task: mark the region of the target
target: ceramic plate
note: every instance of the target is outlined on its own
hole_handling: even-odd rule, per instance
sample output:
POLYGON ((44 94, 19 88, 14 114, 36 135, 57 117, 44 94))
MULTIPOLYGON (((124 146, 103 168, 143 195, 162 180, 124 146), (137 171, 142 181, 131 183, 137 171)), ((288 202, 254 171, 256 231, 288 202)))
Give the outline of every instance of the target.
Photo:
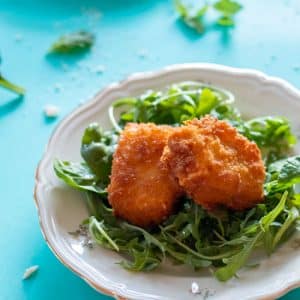
MULTIPOLYGON (((231 68, 218 65, 196 63, 171 66, 156 72, 134 74, 122 82, 112 84, 100 92, 90 101, 76 109, 60 123, 54 132, 47 146, 46 151, 37 169, 36 176, 35 196, 42 232, 49 246, 61 262, 99 291, 113 296, 118 299, 140 299, 144 300, 153 299, 161 300, 166 299, 201 299, 209 295, 211 299, 271 299, 279 297, 291 289, 300 286, 300 236, 295 235, 270 257, 262 257, 259 267, 240 271, 239 279, 235 278, 226 283, 220 283, 208 272, 195 272, 187 268, 165 264, 157 270, 149 273, 134 273, 124 270, 117 263, 122 259, 117 253, 98 247, 91 249, 82 246, 82 241, 67 233, 75 230, 83 219, 88 215, 81 193, 70 189, 57 179, 54 173, 52 165, 54 158, 77 161, 81 160, 79 151, 82 133, 85 127, 90 123, 96 121, 102 126, 107 129, 111 127, 107 113, 109 105, 115 100, 121 97, 137 95, 148 89, 160 89, 171 83, 189 80, 199 81, 215 85, 232 91, 236 98, 236 106, 247 116, 279 115, 288 117, 296 133, 300 131, 300 92, 283 80, 267 76, 257 71, 231 68), (191 294, 189 290, 193 281, 209 291, 196 296, 191 294)), ((300 153, 300 149, 296 147, 296 152, 300 153)))

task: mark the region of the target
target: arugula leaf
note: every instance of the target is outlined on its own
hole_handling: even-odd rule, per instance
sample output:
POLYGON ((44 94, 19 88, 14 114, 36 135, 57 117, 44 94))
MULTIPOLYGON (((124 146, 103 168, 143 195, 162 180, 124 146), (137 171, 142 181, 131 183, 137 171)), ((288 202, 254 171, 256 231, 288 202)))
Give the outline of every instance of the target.
POLYGON ((107 233, 105 228, 104 221, 102 221, 98 222, 96 218, 93 216, 92 215, 89 219, 89 231, 96 242, 101 245, 105 244, 105 246, 115 250, 118 251, 119 251, 119 247, 118 246, 110 237, 107 233), (105 239, 105 243, 104 241, 105 239))
POLYGON ((81 154, 84 159, 93 172, 101 182, 103 184, 107 184, 109 181, 109 176, 111 172, 112 159, 113 153, 115 149, 117 141, 117 136, 112 133, 108 132, 103 132, 97 123, 92 123, 86 128, 82 138, 81 154))
POLYGON ((176 0, 175 3, 175 7, 179 15, 183 18, 187 18, 189 16, 189 12, 188 8, 184 5, 182 1, 178 0, 176 0))
POLYGON ((99 195, 95 193, 86 190, 85 194, 85 198, 90 215, 102 220, 107 224, 111 226, 115 226, 117 224, 117 220, 113 214, 113 212, 112 208, 107 206, 105 203, 104 197, 99 198, 99 195))
MULTIPOLYGON (((24 96, 25 94, 25 89, 11 82, 5 78, 4 78, 2 74, 0 72, 0 86, 19 95, 24 96)), ((1 62, 1 56, 0 58, 0 64, 1 62)))
POLYGON ((288 196, 288 192, 286 191, 285 191, 276 207, 261 219, 260 222, 261 229, 265 232, 269 230, 269 228, 278 216, 283 210, 285 206, 286 201, 288 196))
POLYGON ((142 251, 138 251, 134 246, 131 251, 130 249, 129 251, 132 257, 132 261, 125 260, 120 262, 120 265, 124 268, 131 271, 150 271, 158 267, 158 266, 161 262, 161 260, 157 257, 155 253, 151 248, 146 246, 142 251))
POLYGON ((197 10, 184 5, 184 1, 180 0, 175 0, 175 8, 179 16, 184 23, 189 27, 195 29, 199 33, 203 33, 205 29, 203 20, 205 16, 209 9, 213 9, 217 11, 222 14, 217 20, 217 24, 224 26, 234 26, 234 21, 233 16, 237 13, 243 8, 238 2, 231 0, 221 0, 211 3, 207 1, 201 8, 197 10))
POLYGON ((54 170, 57 176, 70 186, 76 189, 83 191, 91 191, 101 195, 106 195, 106 190, 98 184, 98 180, 95 174, 91 170, 85 163, 75 163, 56 159, 54 162, 54 170))
POLYGON ((0 86, 19 95, 25 95, 25 89, 19 86, 14 84, 6 79, 0 74, 0 86))
POLYGON ((181 123, 186 120, 203 116, 209 113, 221 119, 239 119, 239 114, 236 110, 232 108, 231 104, 233 97, 230 93, 218 88, 196 82, 183 82, 178 84, 174 84, 165 91, 161 92, 152 91, 148 91, 140 96, 135 98, 123 98, 114 102, 110 109, 110 118, 115 130, 120 132, 127 122, 152 122, 158 124, 167 124, 176 125, 181 123), (126 110, 120 113, 119 121, 115 120, 113 111, 116 108, 126 110))
POLYGON ((235 1, 231 0, 219 0, 213 5, 215 9, 223 14, 223 16, 231 16, 235 14, 241 10, 242 9, 242 5, 235 1))
POLYGON ((294 156, 286 159, 280 160, 270 164, 268 168, 269 178, 265 184, 265 188, 267 193, 275 193, 284 190, 288 189, 294 186, 295 184, 300 183, 300 156, 294 156))
POLYGON ((167 247, 166 251, 167 251, 176 262, 183 263, 188 265, 191 266, 196 269, 201 268, 206 268, 212 265, 211 261, 196 257, 193 255, 188 253, 184 253, 177 251, 176 251, 170 247, 167 247))
POLYGON ((242 7, 238 2, 231 0, 219 0, 214 4, 214 8, 222 14, 222 16, 218 18, 217 24, 223 26, 233 26, 235 23, 233 17, 235 14, 239 12, 242 8, 242 7))
POLYGON ((161 262, 161 258, 160 254, 164 254, 164 246, 157 240, 155 236, 149 233, 145 230, 136 226, 131 225, 124 221, 116 219, 113 214, 113 211, 104 203, 103 199, 96 198, 92 193, 88 193, 86 198, 90 201, 95 201, 93 205, 97 203, 100 209, 93 207, 100 220, 99 222, 95 217, 91 216, 88 220, 88 226, 90 234, 97 244, 113 250, 127 254, 130 258, 130 260, 125 260, 119 263, 126 269, 133 271, 149 271, 157 267, 161 262))
POLYGON ((214 92, 207 88, 204 88, 201 93, 199 97, 199 100, 198 105, 196 111, 196 115, 199 116, 203 116, 211 112, 213 109, 218 103, 218 99, 214 92))
POLYGON ((272 146, 277 147, 284 147, 289 148, 295 144, 296 140, 295 136, 291 132, 290 124, 287 119, 280 117, 272 117, 269 116, 265 117, 255 118, 248 121, 244 122, 243 126, 244 134, 248 137, 253 140, 261 147, 268 147, 272 146))
POLYGON ((226 281, 233 277, 240 268, 245 265, 246 262, 257 243, 261 238, 263 233, 261 232, 255 236, 250 242, 246 243, 241 251, 237 254, 232 257, 227 265, 218 269, 214 274, 218 280, 222 281, 226 281))
POLYGON ((279 175, 278 178, 279 182, 284 182, 291 181, 291 180, 296 183, 300 181, 300 156, 293 156, 295 157, 290 157, 285 160, 279 171, 279 175))
POLYGON ((218 280, 222 281, 226 281, 234 276, 239 269, 246 264, 247 260, 252 252, 257 246, 266 233, 270 232, 270 226, 276 219, 283 210, 287 199, 288 193, 284 193, 276 207, 272 210, 260 220, 260 228, 255 235, 249 242, 245 243, 243 249, 235 255, 230 258, 227 262, 227 265, 218 269, 214 274, 218 280))
POLYGON ((235 24, 235 23, 232 17, 228 16, 222 16, 218 19, 217 23, 218 25, 226 27, 234 26, 235 24))
POLYGON ((300 208, 300 194, 294 194, 291 200, 292 205, 296 207, 300 208))
POLYGON ((184 263, 197 269, 212 265, 218 268, 214 275, 221 281, 225 281, 233 277, 240 268, 245 265, 249 256, 264 240, 268 238, 267 248, 271 250, 296 227, 299 216, 299 210, 293 206, 286 212, 293 200, 286 191, 272 209, 271 207, 267 212, 264 203, 246 212, 232 212, 228 214, 224 211, 212 216, 191 200, 185 199, 180 213, 171 216, 159 229, 147 230, 130 224, 114 217, 112 209, 105 204, 105 200, 101 199, 92 193, 87 194, 95 201, 93 205, 98 205, 99 209, 94 209, 97 218, 90 218, 88 222, 91 235, 97 243, 103 246, 125 254, 129 258, 119 263, 124 267, 132 271, 149 271, 159 266, 166 254, 177 263, 184 263), (223 239, 220 241, 213 233, 220 228, 221 221, 223 239), (196 225, 197 234, 183 234, 185 229, 191 230, 196 225))
POLYGON ((207 4, 203 5, 201 8, 194 12, 190 11, 187 6, 185 6, 181 0, 176 0, 175 3, 175 8, 181 19, 187 26, 195 30, 199 33, 203 33, 204 31, 204 27, 202 19, 203 17, 206 13, 209 7, 207 4))
POLYGON ((160 250, 164 255, 165 250, 163 245, 155 238, 156 237, 150 234, 145 230, 137 226, 132 225, 124 222, 123 225, 124 228, 132 229, 131 230, 140 232, 144 237, 146 243, 150 245, 152 244, 153 245, 160 249, 160 250))
POLYGON ((298 220, 299 216, 299 211, 296 207, 292 207, 288 212, 287 218, 286 219, 274 237, 272 243, 272 248, 274 249, 283 238, 286 232, 291 228, 292 224, 298 220))
POLYGON ((267 164, 271 162, 279 159, 283 157, 287 152, 296 142, 296 137, 292 134, 291 129, 289 122, 285 118, 279 117, 272 117, 269 116, 265 117, 255 118, 245 122, 241 122, 238 126, 238 131, 249 139, 255 142, 260 148, 267 164))
POLYGON ((61 36, 57 41, 53 43, 49 50, 49 53, 62 54, 69 54, 86 51, 90 49, 93 46, 95 39, 94 35, 86 31, 78 31, 61 36))

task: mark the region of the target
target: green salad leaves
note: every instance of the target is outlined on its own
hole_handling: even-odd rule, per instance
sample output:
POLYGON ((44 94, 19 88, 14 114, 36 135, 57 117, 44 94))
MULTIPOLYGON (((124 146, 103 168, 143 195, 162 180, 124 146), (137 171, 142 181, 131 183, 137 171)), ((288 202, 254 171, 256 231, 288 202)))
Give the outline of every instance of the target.
POLYGON ((160 92, 150 90, 138 97, 132 98, 125 98, 115 101, 109 111, 111 121, 116 130, 120 131, 127 122, 152 122, 158 124, 163 124, 178 125, 187 120, 200 117, 209 113, 221 119, 225 118, 235 121, 239 120, 239 113, 231 105, 234 99, 232 94, 224 90, 211 87, 207 85, 194 82, 183 82, 181 83, 172 85, 168 90, 160 92), (120 121, 114 120, 114 110, 121 110, 120 121))
POLYGON ((86 163, 77 163, 58 160, 54 160, 54 169, 57 176, 70 186, 76 189, 83 191, 90 191, 101 194, 105 194, 104 185, 101 185, 97 176, 91 170, 86 163))
POLYGON ((109 176, 111 171, 112 157, 114 151, 117 143, 117 136, 112 132, 103 132, 97 123, 92 123, 85 129, 82 139, 81 154, 85 162, 81 163, 68 162, 59 160, 58 159, 54 161, 54 168, 56 175, 67 183, 67 184, 76 189, 84 191, 91 191, 101 195, 106 195, 106 187, 109 182, 109 176))
POLYGON ((296 142, 296 138, 291 132, 290 124, 285 118, 279 117, 261 117, 249 120, 245 122, 240 122, 240 125, 238 127, 240 133, 256 143, 260 148, 267 162, 271 162, 279 159, 286 155, 291 148, 296 142))
POLYGON ((121 266, 132 271, 149 271, 156 268, 167 258, 177 264, 186 264, 197 270, 204 268, 210 268, 217 279, 224 282, 237 275, 240 268, 247 266, 248 260, 255 249, 260 248, 270 254, 299 227, 300 195, 295 187, 300 181, 300 156, 287 157, 297 139, 292 133, 288 120, 281 117, 266 117, 244 120, 233 104, 234 98, 232 94, 222 89, 196 82, 181 82, 161 91, 148 91, 139 96, 125 98, 115 101, 108 112, 114 129, 110 131, 104 131, 95 123, 89 125, 83 134, 81 152, 84 162, 80 163, 67 162, 58 160, 54 161, 54 169, 58 177, 72 187, 83 191, 91 215, 84 223, 95 243, 119 253, 123 256, 121 266), (264 187, 265 193, 265 201, 248 210, 240 212, 220 208, 218 211, 208 212, 188 198, 183 198, 177 212, 170 216, 165 222, 154 228, 145 229, 135 226, 115 217, 112 209, 108 203, 106 191, 111 170, 112 159, 118 140, 118 134, 127 122, 148 122, 178 126, 187 119, 200 118, 208 113, 218 118, 227 120, 249 139, 257 143, 261 150, 265 161, 267 175, 264 187))

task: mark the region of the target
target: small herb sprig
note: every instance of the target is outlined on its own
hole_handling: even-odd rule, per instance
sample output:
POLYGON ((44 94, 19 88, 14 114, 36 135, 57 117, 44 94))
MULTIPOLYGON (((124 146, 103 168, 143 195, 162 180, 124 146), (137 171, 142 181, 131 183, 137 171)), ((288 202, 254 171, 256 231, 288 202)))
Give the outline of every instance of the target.
MULTIPOLYGON (((22 96, 25 94, 25 90, 24 88, 17 85, 13 83, 8 80, 0 73, 0 87, 1 87, 5 89, 15 93, 22 96)), ((1 62, 1 56, 0 58, 0 64, 1 62)))
POLYGON ((192 8, 188 6, 181 0, 175 0, 175 8, 179 16, 184 23, 189 27, 195 30, 199 33, 203 33, 205 31, 204 20, 205 16, 209 10, 214 10, 220 14, 216 22, 219 26, 232 26, 235 24, 234 20, 234 16, 242 9, 242 5, 234 0, 205 1, 203 5, 199 9, 192 8))
POLYGON ((70 54, 82 52, 89 50, 93 45, 95 40, 95 38, 93 34, 89 32, 85 31, 78 31, 61 36, 57 41, 53 43, 48 52, 48 53, 61 54, 70 54))

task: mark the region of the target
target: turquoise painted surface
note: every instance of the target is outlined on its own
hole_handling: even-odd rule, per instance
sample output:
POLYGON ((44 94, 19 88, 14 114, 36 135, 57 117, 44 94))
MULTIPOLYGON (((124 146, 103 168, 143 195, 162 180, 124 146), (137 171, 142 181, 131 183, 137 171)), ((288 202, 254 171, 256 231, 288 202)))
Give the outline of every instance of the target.
MULTIPOLYGON (((205 35, 199 36, 187 29, 178 22, 172 8, 171 1, 155 0, 113 0, 109 1, 49 0, 0 0, 0 52, 3 59, 1 70, 7 77, 27 88, 26 97, 22 100, 16 99, 14 95, 0 90, 0 135, 1 139, 0 156, 1 225, 0 230, 0 299, 58 300, 63 299, 109 299, 94 291, 57 261, 46 245, 41 235, 32 196, 35 168, 50 134, 59 120, 80 103, 86 100, 108 83, 124 78, 127 74, 138 71, 157 69, 169 64, 188 62, 214 62, 239 67, 255 68, 286 79, 300 88, 300 29, 300 1, 266 0, 244 1, 245 9, 238 15, 237 22, 238 26, 233 30, 222 30, 211 26, 205 35), (91 30, 97 35, 97 42, 92 52, 77 59, 58 58, 50 59, 44 57, 47 49, 53 40, 62 33, 83 28, 91 30), (42 112, 44 105, 49 103, 57 105, 61 108, 60 117, 54 121, 45 120, 42 112), (24 268, 37 263, 41 268, 33 279, 26 281, 21 280, 24 268), (102 75, 95 72, 95 67, 103 65, 106 69, 102 75), (103 15, 98 19, 99 10, 103 15), (141 58, 141 53, 146 53, 145 57, 141 58)), ((300 298, 300 291, 293 291, 282 299, 289 300, 300 298)))

